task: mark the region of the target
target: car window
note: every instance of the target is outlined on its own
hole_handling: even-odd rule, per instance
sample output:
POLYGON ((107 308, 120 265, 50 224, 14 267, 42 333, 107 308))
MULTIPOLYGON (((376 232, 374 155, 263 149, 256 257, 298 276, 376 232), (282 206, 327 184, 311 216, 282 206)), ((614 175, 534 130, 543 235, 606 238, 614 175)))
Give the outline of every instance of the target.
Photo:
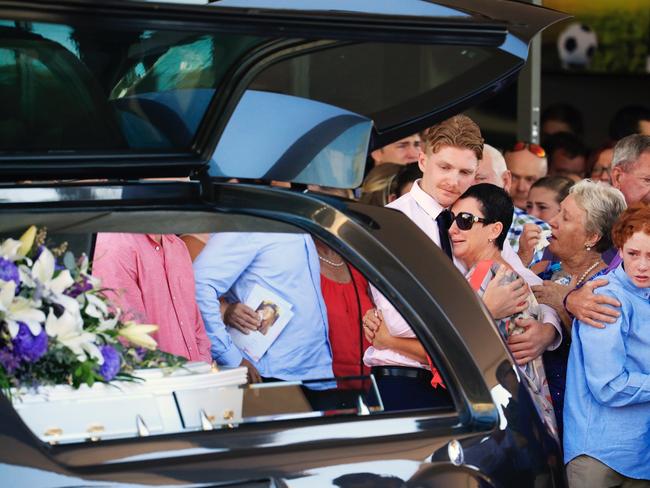
POLYGON ((450 45, 424 45, 373 43, 335 45, 321 44, 296 55, 294 51, 258 74, 245 91, 227 124, 210 162, 210 176, 272 179, 307 184, 311 183, 342 188, 358 187, 363 179, 371 128, 380 133, 399 126, 406 120, 416 120, 444 110, 456 99, 459 85, 465 95, 480 92, 485 86, 501 76, 506 66, 512 67, 519 62, 515 57, 502 51, 476 46, 450 45), (241 157, 241 148, 254 138, 258 148, 241 157), (282 124, 269 126, 269 120, 283 120, 282 124))
POLYGON ((263 40, 249 36, 120 28, 1 20, 0 25, 0 89, 2 104, 0 111, 0 150, 10 153, 68 151, 180 150, 188 148, 218 84, 225 74, 245 51, 263 40))
POLYGON ((193 344, 216 361, 212 366, 199 360, 177 369, 133 370, 136 381, 100 384, 75 390, 66 385, 50 386, 35 390, 14 391, 14 406, 28 426, 43 442, 60 443, 95 441, 200 430, 248 428, 260 422, 327 417, 346 419, 408 411, 452 414, 457 410, 451 397, 452 385, 441 386, 445 379, 430 372, 437 358, 404 351, 424 349, 399 312, 341 255, 310 234, 267 232, 262 228, 254 232, 223 232, 212 234, 164 234, 158 243, 154 235, 110 232, 49 234, 44 245, 60 251, 57 266, 71 265, 65 253, 92 255, 92 273, 113 303, 131 321, 161 325, 154 335, 160 349, 197 358, 193 344), (386 322, 378 333, 384 338, 371 348, 362 321, 377 306, 386 322), (387 350, 387 333, 414 342, 405 349, 387 350), (239 365, 253 364, 261 382, 246 385, 247 371, 239 365), (199 334, 210 343, 200 346, 199 334))
POLYGON ((349 111, 365 115, 373 120, 380 132, 399 123, 405 113, 411 114, 411 118, 444 108, 457 96, 459 83, 463 85, 465 95, 479 89, 502 74, 504 66, 513 66, 519 62, 515 57, 497 49, 457 44, 416 45, 379 43, 351 43, 317 50, 278 62, 259 74, 252 83, 250 88, 294 95, 338 106, 349 111))

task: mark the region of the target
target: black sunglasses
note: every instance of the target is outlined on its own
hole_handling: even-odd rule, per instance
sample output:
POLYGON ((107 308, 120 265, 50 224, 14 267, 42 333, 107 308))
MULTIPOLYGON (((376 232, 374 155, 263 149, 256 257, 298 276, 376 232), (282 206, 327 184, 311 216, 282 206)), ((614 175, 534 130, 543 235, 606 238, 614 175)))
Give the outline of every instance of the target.
POLYGON ((468 212, 461 212, 457 215, 454 215, 452 211, 452 222, 455 221, 457 226, 460 230, 466 231, 471 229, 475 223, 481 223, 486 224, 491 223, 484 218, 479 217, 472 214, 468 212))

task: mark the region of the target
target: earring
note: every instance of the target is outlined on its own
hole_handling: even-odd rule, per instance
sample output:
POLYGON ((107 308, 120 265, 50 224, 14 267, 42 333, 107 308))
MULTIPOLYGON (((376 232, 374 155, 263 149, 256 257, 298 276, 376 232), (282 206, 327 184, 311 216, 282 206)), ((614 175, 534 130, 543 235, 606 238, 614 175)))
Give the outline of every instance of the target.
POLYGON ((494 239, 490 238, 488 240, 489 243, 493 243, 494 241, 494 239))
POLYGON ((585 243, 585 247, 586 251, 591 251, 592 247, 590 245, 586 244, 585 243))

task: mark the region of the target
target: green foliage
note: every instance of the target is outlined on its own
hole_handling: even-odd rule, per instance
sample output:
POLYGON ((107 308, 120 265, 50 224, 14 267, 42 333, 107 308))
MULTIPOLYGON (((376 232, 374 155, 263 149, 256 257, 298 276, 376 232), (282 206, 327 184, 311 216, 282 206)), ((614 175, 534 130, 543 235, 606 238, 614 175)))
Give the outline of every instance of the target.
POLYGON ((597 34, 599 44, 590 66, 590 71, 614 73, 645 73, 646 63, 650 42, 650 9, 645 9, 635 12, 617 11, 616 15, 598 16, 583 16, 581 20, 592 28, 597 34))

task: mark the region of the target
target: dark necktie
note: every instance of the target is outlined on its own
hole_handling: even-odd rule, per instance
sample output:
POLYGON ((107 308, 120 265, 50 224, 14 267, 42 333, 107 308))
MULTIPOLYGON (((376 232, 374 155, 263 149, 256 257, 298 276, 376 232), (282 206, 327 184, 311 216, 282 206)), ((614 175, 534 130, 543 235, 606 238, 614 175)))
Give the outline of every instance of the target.
POLYGON ((448 209, 444 209, 435 219, 437 223, 440 239, 441 246, 442 250, 446 253, 449 258, 452 259, 452 250, 451 245, 449 240, 448 229, 450 228, 452 221, 452 214, 448 209))

